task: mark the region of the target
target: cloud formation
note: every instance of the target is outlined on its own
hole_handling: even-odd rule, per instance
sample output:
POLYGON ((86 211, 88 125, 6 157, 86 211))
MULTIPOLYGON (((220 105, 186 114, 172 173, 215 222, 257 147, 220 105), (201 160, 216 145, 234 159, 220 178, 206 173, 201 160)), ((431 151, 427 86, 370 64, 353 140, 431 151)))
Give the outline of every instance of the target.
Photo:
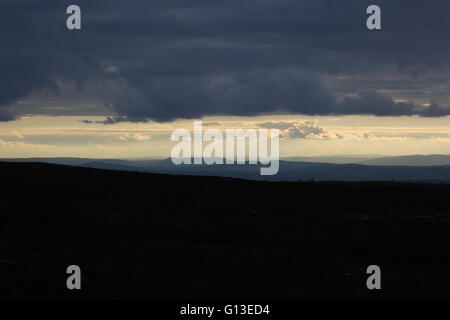
POLYGON ((151 137, 148 135, 143 134, 139 133, 136 133, 132 134, 127 134, 121 135, 116 139, 118 139, 122 141, 145 141, 150 139, 151 137))
POLYGON ((283 138, 298 139, 304 139, 308 137, 323 137, 327 133, 326 130, 318 126, 317 122, 313 121, 297 122, 291 122, 281 121, 277 122, 271 121, 273 122, 265 122, 257 124, 261 127, 271 129, 279 129, 281 132, 280 136, 283 138))
POLYGON ((447 15, 450 4, 445 0, 418 1, 414 0, 378 1, 383 13, 383 30, 377 33, 365 29, 365 10, 371 2, 363 0, 348 0, 344 3, 328 0, 307 1, 303 0, 243 0, 211 1, 205 0, 105 1, 77 1, 82 10, 82 31, 68 31, 65 25, 67 1, 6 0, 0 3, 0 36, 3 42, 0 57, 0 121, 8 121, 25 114, 67 114, 88 116, 108 111, 110 116, 104 123, 127 121, 167 121, 179 118, 194 118, 210 115, 254 115, 287 113, 317 115, 367 114, 381 116, 419 115, 426 117, 449 116, 450 82, 448 29, 450 25, 447 15), (52 97, 59 109, 43 104, 31 106, 30 97, 52 97), (89 109, 74 107, 81 102, 91 101, 89 109), (431 101, 428 107, 422 105, 431 101))

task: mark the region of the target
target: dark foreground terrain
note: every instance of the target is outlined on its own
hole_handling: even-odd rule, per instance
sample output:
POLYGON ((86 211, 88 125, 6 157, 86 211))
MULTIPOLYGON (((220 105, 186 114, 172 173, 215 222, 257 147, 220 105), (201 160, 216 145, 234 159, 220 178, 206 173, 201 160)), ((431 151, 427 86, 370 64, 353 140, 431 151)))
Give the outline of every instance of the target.
POLYGON ((249 298, 256 299, 344 298, 450 298, 450 185, 379 183, 282 183, 256 182, 224 178, 158 175, 30 163, 0 163, 1 191, 0 234, 0 297, 5 298, 99 298, 207 299, 249 298), (380 265, 382 272, 382 290, 375 293, 366 289, 366 267, 372 264, 380 265), (66 267, 74 263, 82 268, 82 290, 77 292, 66 290, 66 267))

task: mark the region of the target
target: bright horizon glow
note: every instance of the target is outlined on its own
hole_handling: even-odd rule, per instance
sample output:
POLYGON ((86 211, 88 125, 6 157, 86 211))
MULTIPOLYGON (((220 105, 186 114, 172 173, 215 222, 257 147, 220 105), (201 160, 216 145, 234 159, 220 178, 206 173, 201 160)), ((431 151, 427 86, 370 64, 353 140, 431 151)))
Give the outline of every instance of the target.
MULTIPOLYGON (((269 115, 248 117, 229 117, 219 116, 202 118, 204 124, 216 129, 237 128, 283 127, 287 135, 280 142, 280 158, 315 156, 362 156, 366 155, 393 156, 419 154, 450 154, 450 117, 436 118, 403 117, 347 116, 328 116, 316 117, 296 115, 269 115)), ((104 158, 169 158, 171 148, 175 143, 170 140, 170 134, 175 128, 193 129, 193 120, 180 120, 164 123, 151 122, 145 123, 133 123, 125 122, 108 125, 97 123, 86 124, 81 121, 87 119, 97 121, 105 120, 104 117, 57 116, 27 116, 15 121, 0 123, 0 158, 57 157, 104 158)))

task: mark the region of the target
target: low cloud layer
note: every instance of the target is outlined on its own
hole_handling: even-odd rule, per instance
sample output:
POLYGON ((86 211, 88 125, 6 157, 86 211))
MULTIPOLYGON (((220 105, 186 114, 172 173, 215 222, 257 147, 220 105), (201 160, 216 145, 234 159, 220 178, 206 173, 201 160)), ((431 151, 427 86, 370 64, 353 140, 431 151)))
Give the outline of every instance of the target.
POLYGON ((171 0, 139 1, 76 1, 82 10, 82 31, 68 31, 65 25, 67 1, 8 0, 0 2, 0 36, 3 42, 0 57, 0 121, 8 121, 26 114, 58 115, 63 114, 89 116, 107 114, 106 124, 123 121, 168 121, 180 118, 195 118, 211 115, 238 115, 249 116, 265 114, 343 115, 362 114, 381 116, 419 115, 425 117, 438 117, 450 115, 450 80, 448 31, 450 26, 447 14, 450 4, 443 0, 433 0, 426 3, 413 0, 377 1, 382 10, 383 30, 374 32, 365 29, 365 10, 371 1, 349 0, 344 4, 336 1, 272 0, 185 1, 171 0), (36 97, 49 99, 37 104, 36 97))
POLYGON ((308 137, 322 137, 326 134, 326 130, 318 126, 317 122, 313 121, 297 122, 286 122, 284 121, 276 122, 265 122, 257 124, 261 127, 271 129, 278 129, 282 132, 280 136, 283 138, 298 139, 304 139, 308 137))

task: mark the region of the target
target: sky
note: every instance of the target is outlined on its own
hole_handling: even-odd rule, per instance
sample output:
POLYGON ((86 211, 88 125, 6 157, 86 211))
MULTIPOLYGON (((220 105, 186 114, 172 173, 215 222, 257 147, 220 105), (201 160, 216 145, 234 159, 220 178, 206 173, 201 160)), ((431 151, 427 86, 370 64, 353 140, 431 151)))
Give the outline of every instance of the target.
POLYGON ((450 154, 450 21, 447 17, 450 5, 448 1, 383 0, 379 1, 351 0, 217 0, 151 0, 106 1, 2 0, 0 4, 0 157, 50 157, 62 156, 108 158, 139 158, 170 157, 170 133, 177 128, 192 129, 194 119, 201 119, 210 128, 276 128, 282 131, 280 156, 359 155, 450 154), (382 30, 366 29, 367 7, 375 3, 381 8, 382 30), (66 8, 76 3, 82 11, 82 30, 68 30, 66 8))

